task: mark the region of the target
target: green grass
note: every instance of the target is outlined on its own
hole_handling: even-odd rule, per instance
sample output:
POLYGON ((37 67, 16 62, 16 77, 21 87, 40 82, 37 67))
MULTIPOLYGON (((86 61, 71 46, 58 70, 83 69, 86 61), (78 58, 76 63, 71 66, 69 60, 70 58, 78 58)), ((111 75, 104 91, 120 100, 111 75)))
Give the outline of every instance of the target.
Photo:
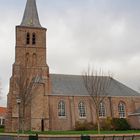
MULTIPOLYGON (((27 134, 37 134, 35 133, 39 134, 52 135, 85 135, 94 134, 98 134, 98 132, 94 130, 92 131, 50 131, 40 132, 28 131, 24 133, 27 134)), ((129 134, 140 133, 140 130, 129 130, 125 131, 101 131, 101 134, 129 134)), ((4 128, 0 128, 0 133, 4 133, 4 128)))
POLYGON ((4 128, 0 128, 0 133, 3 133, 4 132, 4 128))
MULTIPOLYGON (((96 131, 47 131, 43 132, 26 132, 26 134, 37 134, 35 133, 40 134, 55 135, 79 135, 94 134, 98 134, 98 132, 96 131)), ((140 133, 140 130, 129 130, 125 131, 101 131, 101 134, 129 134, 140 133)))

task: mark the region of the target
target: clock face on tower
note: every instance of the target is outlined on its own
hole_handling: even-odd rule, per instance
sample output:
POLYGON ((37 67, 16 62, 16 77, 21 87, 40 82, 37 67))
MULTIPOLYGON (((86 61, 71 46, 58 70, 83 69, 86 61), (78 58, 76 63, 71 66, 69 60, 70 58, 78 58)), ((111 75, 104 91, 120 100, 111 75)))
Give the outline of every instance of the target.
POLYGON ((28 25, 31 26, 33 25, 33 20, 31 18, 28 22, 28 25))

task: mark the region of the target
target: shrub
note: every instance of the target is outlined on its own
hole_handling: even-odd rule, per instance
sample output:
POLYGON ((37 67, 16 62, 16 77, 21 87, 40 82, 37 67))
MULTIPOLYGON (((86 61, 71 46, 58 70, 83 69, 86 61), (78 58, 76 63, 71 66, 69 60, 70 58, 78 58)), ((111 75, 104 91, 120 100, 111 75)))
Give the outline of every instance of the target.
POLYGON ((113 118, 112 121, 112 125, 114 130, 130 130, 130 126, 126 119, 122 118, 113 118))
POLYGON ((94 124, 92 123, 94 122, 87 122, 86 126, 86 130, 94 130, 98 127, 94 124))
MULTIPOLYGON (((114 118, 108 117, 104 119, 100 119, 100 126, 101 130, 130 130, 130 126, 126 119, 122 118, 114 118)), ((94 124, 91 122, 84 121, 84 122, 77 121, 75 124, 75 130, 97 130, 97 124, 94 124)))
POLYGON ((107 117, 107 118, 101 120, 100 123, 101 130, 112 130, 113 126, 112 125, 112 118, 111 117, 107 117))
POLYGON ((4 128, 4 125, 0 125, 0 128, 4 128))
POLYGON ((78 121, 75 123, 75 130, 85 130, 85 128, 84 124, 78 121))
POLYGON ((75 124, 75 130, 91 130, 95 129, 95 125, 91 122, 84 121, 84 122, 77 121, 75 124))
POLYGON ((75 125, 75 130, 86 130, 85 122, 83 122, 77 121, 75 125))
POLYGON ((105 119, 100 120, 100 126, 101 130, 130 130, 130 126, 126 119, 122 118, 114 118, 108 117, 105 119))

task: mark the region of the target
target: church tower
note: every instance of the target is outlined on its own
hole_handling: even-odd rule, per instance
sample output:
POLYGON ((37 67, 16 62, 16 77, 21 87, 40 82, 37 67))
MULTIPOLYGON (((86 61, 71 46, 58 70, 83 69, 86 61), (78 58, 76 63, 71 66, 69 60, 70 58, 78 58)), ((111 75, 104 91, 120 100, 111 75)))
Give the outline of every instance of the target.
POLYGON ((16 37, 15 58, 15 62, 13 65, 12 75, 10 79, 9 93, 7 99, 7 112, 6 125, 5 132, 14 132, 18 130, 30 130, 35 131, 48 130, 49 128, 48 98, 49 92, 49 70, 48 66, 46 62, 46 33, 47 29, 42 27, 39 20, 36 4, 36 0, 27 0, 26 6, 21 24, 18 26, 16 26, 16 37))

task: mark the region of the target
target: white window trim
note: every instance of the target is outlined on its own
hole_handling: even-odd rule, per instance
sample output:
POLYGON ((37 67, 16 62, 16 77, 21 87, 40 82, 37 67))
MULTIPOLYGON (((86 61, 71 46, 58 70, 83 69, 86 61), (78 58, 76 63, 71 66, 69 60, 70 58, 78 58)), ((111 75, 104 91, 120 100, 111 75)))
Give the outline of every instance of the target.
POLYGON ((99 113, 99 118, 106 118, 106 107, 105 107, 105 104, 103 102, 101 102, 99 107, 99 112, 98 113, 99 113), (101 111, 100 110, 101 109, 101 111), (100 112, 102 112, 100 113, 100 112), (100 108, 101 107, 101 108, 100 108), (103 112, 104 111, 104 112, 103 112), (104 115, 103 115, 104 114, 104 115))
POLYGON ((0 125, 5 125, 3 123, 4 117, 0 117, 0 125))
POLYGON ((126 107, 125 103, 121 102, 120 102, 118 106, 118 110, 119 118, 126 118, 126 107))
POLYGON ((58 113, 57 113, 59 118, 62 119, 66 119, 66 106, 65 101, 61 100, 58 102, 58 113), (64 108, 64 116, 62 115, 62 111, 64 108), (61 104, 60 109, 59 106, 60 102, 61 104), (61 103, 64 103, 64 107, 63 109, 63 104, 61 103), (60 111, 60 116, 59 114, 60 111))
POLYGON ((79 104, 78 104, 79 117, 80 119, 86 119, 87 116, 87 113, 86 113, 86 106, 85 106, 85 103, 82 101, 79 102, 79 104), (82 110, 82 113, 80 112, 82 110), (84 116, 83 114, 85 114, 84 116), (83 110, 85 110, 83 111, 83 110), (84 112, 84 113, 83 113, 84 112))

